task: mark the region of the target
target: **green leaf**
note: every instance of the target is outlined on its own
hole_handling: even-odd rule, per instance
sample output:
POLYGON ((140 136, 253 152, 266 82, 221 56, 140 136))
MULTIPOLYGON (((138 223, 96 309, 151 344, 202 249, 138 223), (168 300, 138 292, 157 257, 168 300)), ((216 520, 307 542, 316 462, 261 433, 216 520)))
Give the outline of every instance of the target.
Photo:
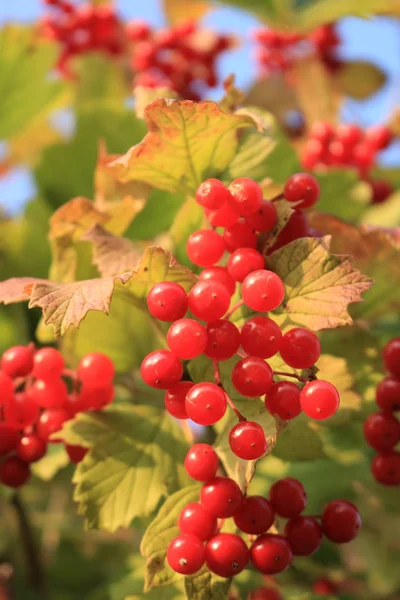
POLYGON ((209 571, 203 568, 200 572, 193 576, 189 577, 185 577, 185 588, 187 600, 226 600, 230 588, 231 580, 214 575, 209 571))
POLYGON ((180 427, 159 407, 139 405, 129 406, 121 406, 99 413, 83 413, 76 419, 66 423, 62 431, 62 437, 68 443, 90 448, 89 452, 78 466, 73 480, 76 485, 74 498, 79 504, 79 511, 84 514, 88 528, 97 528, 114 531, 120 527, 128 527, 134 518, 148 516, 155 510, 160 500, 166 495, 186 484, 188 479, 182 464, 187 448, 183 440, 180 427))
POLYGON ((386 81, 386 74, 378 67, 372 63, 365 61, 345 61, 334 75, 337 81, 343 94, 357 100, 365 100, 382 88, 386 81))
POLYGON ((325 456, 322 442, 318 433, 318 426, 305 415, 301 414, 291 421, 287 423, 287 426, 280 431, 278 436, 276 445, 273 452, 274 456, 287 461, 312 461, 325 456))
POLYGON ((90 53, 75 58, 73 68, 76 72, 79 79, 79 85, 76 86, 76 101, 78 108, 82 107, 86 108, 95 109, 99 104, 119 109, 131 92, 125 70, 125 66, 122 61, 111 60, 108 56, 97 53, 90 53))
POLYGON ((369 204, 371 195, 370 188, 365 182, 360 182, 358 175, 354 170, 334 169, 330 169, 327 172, 314 174, 320 186, 321 191, 321 195, 316 208, 319 212, 323 212, 331 214, 348 221, 356 222, 365 211, 369 204))
POLYGON ((154 587, 169 585, 178 581, 181 577, 169 567, 166 561, 167 548, 171 540, 179 534, 179 529, 177 524, 179 515, 182 509, 190 502, 199 501, 200 486, 196 484, 180 490, 168 497, 155 518, 146 530, 141 543, 141 553, 146 558, 145 589, 146 592, 154 587))
POLYGON ((193 266, 187 255, 186 246, 188 237, 196 230, 201 228, 204 218, 204 212, 201 206, 197 203, 193 197, 189 197, 179 210, 169 232, 174 245, 174 255, 181 263, 189 266, 193 266))
POLYGON ((223 171, 229 164, 236 153, 237 145, 236 130, 242 127, 255 126, 253 119, 245 115, 236 115, 225 113, 213 102, 194 103, 187 101, 171 101, 159 98, 145 109, 145 116, 149 132, 140 144, 133 147, 123 156, 111 164, 117 179, 123 182, 135 180, 145 182, 157 188, 168 191, 194 192, 203 179, 212 174, 223 171))
POLYGON ((46 455, 40 460, 31 465, 31 469, 34 475, 46 482, 51 480, 63 468, 70 464, 70 460, 65 450, 64 445, 58 443, 49 444, 46 455))
MULTIPOLYGON (((178 193, 173 193, 155 189, 152 189, 143 210, 137 215, 125 233, 125 236, 131 239, 150 239, 163 232, 167 231, 171 227, 178 212, 183 205, 185 200, 185 195, 178 193)), ((176 257, 181 261, 181 257, 176 257)))
POLYGON ((385 202, 369 206, 363 215, 362 222, 368 225, 372 225, 391 228, 400 226, 400 192, 395 191, 385 202))

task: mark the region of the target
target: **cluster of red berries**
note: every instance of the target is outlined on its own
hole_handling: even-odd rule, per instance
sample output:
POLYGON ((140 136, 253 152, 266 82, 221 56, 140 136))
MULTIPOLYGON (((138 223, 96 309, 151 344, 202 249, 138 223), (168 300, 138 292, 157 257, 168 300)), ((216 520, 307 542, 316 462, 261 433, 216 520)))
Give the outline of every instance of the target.
MULTIPOLYGON (((105 355, 98 353, 88 354, 82 358, 76 371, 65 369, 64 359, 59 351, 51 347, 35 350, 34 345, 12 347, 5 351, 1 359, 0 382, 0 457, 5 457, 0 466, 0 482, 11 487, 19 487, 30 479, 30 464, 39 460, 46 454, 48 443, 56 443, 58 440, 50 439, 53 434, 60 430, 65 422, 73 417, 79 412, 90 410, 100 410, 112 402, 114 395, 114 367, 112 361, 105 355)), ((67 445, 66 449, 71 461, 77 463, 84 458, 86 450, 78 446, 67 445)))
POLYGON ((336 50, 341 41, 333 24, 321 26, 308 35, 303 35, 293 32, 280 32, 265 28, 259 29, 254 32, 254 37, 259 45, 256 54, 256 58, 261 68, 263 76, 267 76, 271 73, 285 71, 291 68, 296 61, 306 56, 317 54, 328 69, 333 70, 339 67, 341 63, 336 56, 336 50))
POLYGON ((189 451, 184 462, 187 473, 195 480, 203 482, 199 503, 192 502, 182 510, 178 523, 181 534, 170 542, 167 552, 167 559, 172 569, 186 576, 195 573, 205 564, 212 572, 222 577, 231 577, 239 573, 251 562, 256 569, 267 576, 282 572, 291 565, 294 556, 310 556, 320 548, 323 536, 337 544, 348 543, 356 537, 360 529, 361 519, 356 507, 351 503, 343 500, 335 500, 326 505, 321 516, 310 516, 302 515, 307 503, 306 491, 300 481, 289 477, 276 481, 270 489, 268 499, 261 496, 244 496, 235 481, 227 477, 217 477, 218 458, 213 448, 206 444, 195 444, 189 451), (239 531, 250 536, 250 549, 240 535, 220 532, 222 521, 231 517, 239 531), (268 533, 275 524, 276 517, 287 519, 283 534, 268 533))
POLYGON ((389 375, 380 382, 376 390, 376 399, 380 412, 371 414, 364 423, 364 436, 368 444, 379 453, 374 457, 371 467, 373 476, 378 483, 388 486, 400 486, 400 452, 395 450, 396 445, 400 442, 400 422, 394 413, 400 410, 400 337, 396 337, 387 343, 383 351, 383 360, 389 375))
POLYGON ((372 126, 364 131, 355 124, 342 124, 335 127, 327 122, 317 122, 311 128, 309 137, 303 149, 301 158, 303 167, 309 170, 320 167, 351 167, 357 169, 361 178, 368 181, 372 188, 373 195, 372 202, 377 203, 383 202, 393 191, 393 186, 385 180, 371 180, 369 176, 371 169, 375 166, 378 154, 389 146, 392 140, 391 130, 385 126, 372 126))
POLYGON ((194 20, 156 31, 152 30, 148 24, 142 21, 134 21, 127 24, 126 33, 129 40, 134 43, 132 59, 132 70, 137 73, 136 84, 148 87, 166 86, 174 90, 185 99, 197 101, 201 99, 199 86, 204 85, 211 88, 215 87, 218 82, 216 63, 221 53, 233 47, 235 42, 232 37, 200 29, 194 20))
MULTIPOLYGON (((203 426, 213 425, 223 417, 229 403, 240 420, 230 433, 229 442, 232 450, 238 457, 248 460, 260 458, 267 451, 267 441, 262 427, 256 422, 247 421, 236 408, 224 390, 220 379, 219 362, 240 355, 231 375, 233 386, 241 395, 251 398, 265 396, 266 409, 288 421, 303 411, 313 419, 327 419, 335 413, 339 406, 339 395, 335 387, 327 381, 309 381, 301 390, 298 385, 287 381, 273 382, 274 372, 266 360, 278 353, 288 366, 295 369, 310 369, 319 358, 321 349, 318 337, 308 329, 296 327, 283 334, 277 324, 267 316, 257 315, 248 319, 240 329, 228 319, 240 306, 245 305, 254 311, 262 313, 275 310, 282 303, 285 293, 284 284, 277 274, 266 269, 263 255, 256 250, 259 232, 269 231, 275 225, 276 211, 274 203, 263 200, 261 188, 254 180, 244 178, 233 181, 229 188, 216 179, 206 180, 197 190, 196 199, 204 208, 211 225, 225 227, 222 235, 214 229, 204 229, 194 232, 187 240, 187 254, 195 264, 204 268, 189 294, 176 282, 163 282, 155 285, 148 294, 147 303, 152 316, 162 321, 172 322, 167 334, 168 349, 154 351, 145 357, 141 366, 142 379, 150 386, 165 390, 165 404, 169 413, 180 419, 189 419, 203 426), (183 361, 193 359, 203 354, 214 363, 214 383, 183 381, 183 361), (241 300, 230 308, 237 283, 241 284, 241 300), (226 252, 230 253, 226 266, 216 265, 226 252), (185 317, 189 308, 194 318, 185 317)), ((300 174, 290 178, 285 187, 285 197, 305 207, 316 201, 320 190, 312 176, 300 174)), ((277 373, 300 379, 295 373, 277 373)))
POLYGON ((125 46, 125 37, 123 25, 111 4, 103 4, 97 5, 90 3, 85 3, 75 7, 69 0, 44 0, 45 4, 54 9, 54 13, 45 16, 41 22, 41 31, 44 36, 59 42, 62 48, 56 66, 57 70, 66 78, 70 78, 74 76, 69 63, 74 57, 91 52, 102 52, 112 56, 117 56, 123 53, 125 46))

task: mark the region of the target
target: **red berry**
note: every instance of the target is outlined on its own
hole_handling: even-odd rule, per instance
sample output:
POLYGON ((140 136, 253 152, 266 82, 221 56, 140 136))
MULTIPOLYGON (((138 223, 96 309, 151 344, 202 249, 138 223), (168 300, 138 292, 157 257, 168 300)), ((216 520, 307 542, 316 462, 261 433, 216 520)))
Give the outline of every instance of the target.
POLYGON ((283 360, 288 366, 299 369, 304 369, 312 367, 320 357, 321 349, 320 341, 314 332, 305 328, 296 327, 285 333, 282 339, 279 352, 283 360))
POLYGON ((18 431, 12 426, 4 422, 0 422, 0 457, 4 456, 15 449, 18 444, 20 439, 20 435, 18 431))
POLYGON ((214 210, 210 210, 206 209, 205 212, 207 219, 212 226, 217 227, 230 227, 235 224, 238 220, 240 215, 234 210, 230 203, 226 202, 220 209, 214 210))
POLYGON ((241 505, 234 515, 234 521, 239 530, 245 533, 252 534, 260 534, 266 532, 273 524, 275 516, 271 503, 265 498, 261 496, 246 496, 243 500, 241 505))
POLYGON ((80 463, 88 452, 89 450, 86 448, 80 446, 74 445, 70 445, 66 444, 65 447, 67 453, 69 458, 72 463, 76 464, 80 463))
POLYGON ((107 386, 97 387, 82 385, 79 394, 79 401, 72 407, 71 396, 68 397, 67 401, 63 406, 64 408, 69 409, 76 413, 76 408, 78 411, 93 410, 100 410, 111 403, 114 398, 115 392, 113 384, 108 384, 107 386))
POLYGON ((285 518, 292 518, 297 516, 305 509, 307 502, 307 496, 304 488, 300 481, 290 477, 288 477, 277 481, 270 487, 269 498, 276 513, 285 518))
POLYGON ((267 443, 263 429, 257 422, 245 421, 239 423, 233 427, 229 435, 229 444, 232 451, 238 457, 245 460, 255 460, 261 457, 267 450, 267 443))
POLYGON ((361 129, 357 125, 351 124, 340 124, 336 130, 336 139, 343 143, 347 147, 351 147, 357 144, 361 139, 363 134, 361 129))
POLYGON ((5 459, 0 465, 0 482, 9 487, 18 488, 25 484, 30 478, 31 474, 29 465, 18 457, 12 456, 5 459))
POLYGON ((260 209, 263 198, 261 187, 254 180, 247 178, 240 178, 233 181, 229 187, 229 191, 231 192, 231 196, 228 201, 233 208, 242 216, 251 215, 260 209))
POLYGON ((340 401, 340 397, 336 387, 329 382, 321 380, 317 381, 313 381, 306 384, 300 394, 300 401, 302 409, 306 415, 315 420, 321 420, 328 419, 336 413, 339 407, 340 401))
POLYGON ((115 373, 113 362, 109 357, 104 354, 95 352, 85 355, 80 361, 77 370, 77 375, 80 381, 87 386, 100 387, 109 385, 113 381, 115 373))
POLYGON ((376 180, 370 180, 369 183, 371 187, 372 193, 372 198, 371 202, 374 204, 379 204, 383 202, 390 196, 394 193, 395 189, 392 184, 388 181, 381 179, 376 180))
POLYGON ((187 254, 190 260, 195 264, 199 266, 206 267, 212 266, 220 260, 224 254, 225 248, 224 240, 217 232, 210 229, 196 231, 189 236, 186 246, 187 254))
POLYGON ((209 513, 218 518, 227 518, 232 517, 239 508, 243 499, 242 493, 236 482, 229 478, 225 477, 216 477, 209 481, 202 486, 200 499, 203 506, 209 513))
POLYGON ((60 352, 54 348, 50 347, 39 349, 34 355, 34 360, 33 375, 35 378, 44 380, 60 378, 63 372, 65 366, 65 362, 60 352))
POLYGON ((205 181, 197 188, 195 196, 196 196, 196 201, 202 206, 211 210, 219 210, 225 203, 229 201, 231 195, 229 191, 221 181, 212 178, 205 181))
POLYGON ((146 356, 141 365, 141 375, 146 384, 152 387, 160 389, 167 389, 178 383, 181 379, 183 374, 183 369, 182 364, 178 357, 168 350, 156 350, 146 356))
POLYGON ((4 419, 8 424, 17 429, 22 430, 35 424, 39 414, 39 407, 32 400, 28 394, 24 392, 20 392, 15 395, 12 401, 9 402, 4 408, 4 419))
POLYGON ((210 322, 207 325, 207 329, 208 341, 204 353, 207 357, 218 361, 227 360, 233 356, 238 350, 240 343, 240 333, 237 327, 232 323, 224 319, 210 322))
POLYGON ((244 280, 242 286, 242 297, 245 304, 250 308, 259 312, 271 311, 277 308, 283 301, 285 294, 284 284, 278 275, 268 270, 260 270, 250 273, 244 280))
POLYGON ((4 406, 13 399, 14 395, 14 389, 13 382, 10 376, 0 370, 0 406, 4 406))
POLYGON ((300 402, 300 388, 292 382, 284 381, 280 381, 273 384, 267 393, 265 399, 266 409, 272 414, 277 414, 282 420, 291 420, 300 414, 302 410, 300 402))
POLYGON ((239 393, 245 396, 252 397, 258 397, 265 394, 272 384, 272 370, 268 363, 258 357, 248 356, 238 361, 232 371, 232 383, 239 393))
POLYGON ((375 125, 368 128, 365 132, 364 139, 365 143, 375 150, 378 151, 382 150, 388 147, 392 140, 392 132, 388 127, 384 126, 375 125))
POLYGON ((285 535, 291 547, 291 549, 294 555, 303 556, 308 556, 312 554, 320 547, 322 540, 322 530, 318 522, 314 518, 306 516, 297 516, 287 522, 285 529, 285 535))
POLYGON ((250 355, 262 358, 269 358, 276 354, 280 347, 282 339, 282 334, 278 325, 271 318, 259 316, 248 319, 246 323, 242 327, 240 334, 241 344, 246 353, 250 355))
POLYGON ((310 232, 306 215, 300 210, 295 210, 284 227, 279 234, 274 246, 270 249, 269 254, 297 239, 309 236, 310 232))
POLYGON ((200 540, 205 541, 211 538, 216 533, 217 527, 217 519, 209 514, 200 503, 192 502, 187 505, 182 511, 179 518, 178 525, 182 534, 191 534, 199 538, 200 540))
POLYGON ((5 351, 1 359, 1 370, 12 378, 23 377, 29 375, 33 368, 33 352, 31 346, 14 346, 5 351))
POLYGON ((322 516, 322 527, 324 535, 330 540, 336 543, 347 543, 354 539, 358 534, 361 526, 361 518, 356 507, 352 503, 342 500, 335 500, 327 504, 324 509, 322 516))
POLYGON ((385 367, 389 373, 395 377, 400 379, 400 336, 389 341, 385 346, 383 350, 383 358, 385 367))
POLYGON ((400 453, 395 451, 375 455, 372 464, 372 474, 375 480, 382 485, 391 486, 396 486, 400 485, 400 453))
POLYGON ((208 339, 207 333, 205 327, 194 319, 184 318, 173 323, 167 333, 167 342, 172 352, 177 356, 182 359, 188 360, 196 357, 203 353, 207 345, 208 339))
POLYGON ((268 232, 272 230, 277 220, 277 209, 273 203, 267 200, 263 200, 260 207, 256 212, 246 216, 245 219, 248 224, 255 230, 259 232, 268 232))
POLYGON ((231 297, 235 293, 236 285, 235 281, 229 273, 226 267, 217 266, 213 266, 203 270, 200 274, 198 278, 202 281, 207 281, 213 283, 215 282, 224 285, 228 292, 231 297))
POLYGON ((258 251, 253 248, 249 247, 244 248, 240 247, 232 253, 228 261, 227 267, 229 273, 234 280, 241 283, 252 272, 264 269, 264 258, 258 251))
POLYGON ((223 240, 228 251, 233 252, 242 248, 256 248, 257 244, 257 234, 253 228, 247 223, 243 221, 238 221, 237 223, 225 229, 223 236, 223 240))
POLYGON ((167 559, 169 564, 173 570, 184 575, 190 575, 195 573, 201 569, 205 561, 205 549, 200 539, 193 535, 180 535, 170 542, 167 552, 167 559))
POLYGON ((189 306, 192 313, 198 318, 205 321, 212 321, 220 319, 227 311, 230 304, 231 298, 225 287, 220 283, 204 281, 198 281, 191 290, 189 294, 189 306))
POLYGON ((379 407, 385 412, 394 412, 400 410, 400 380, 393 377, 387 377, 378 384, 376 391, 376 400, 379 407))
POLYGON ((38 379, 26 390, 29 397, 37 406, 45 408, 56 407, 62 407, 67 402, 68 394, 68 388, 64 381, 60 378, 51 378, 44 380, 38 379))
POLYGON ((320 194, 320 189, 317 180, 312 176, 306 173, 299 173, 290 177, 287 181, 284 188, 284 198, 290 202, 300 202, 296 205, 296 209, 303 209, 311 207, 318 201, 320 194))
POLYGON ((257 538, 251 547, 250 552, 250 557, 253 564, 257 570, 264 574, 273 575, 281 572, 288 568, 292 562, 293 558, 292 552, 288 541, 282 535, 263 534, 257 538))
POLYGON ((206 563, 210 571, 222 577, 232 577, 243 571, 247 564, 249 559, 249 551, 243 539, 237 535, 229 533, 220 533, 209 540, 206 546, 206 563))
POLYGON ((147 303, 149 311, 152 316, 161 321, 172 322, 185 316, 188 309, 188 295, 182 286, 173 282, 163 282, 157 284, 152 287, 147 297, 147 303))
POLYGON ((311 126, 310 135, 311 137, 324 143, 328 143, 333 135, 334 133, 334 127, 328 122, 324 122, 316 122, 311 126))
POLYGON ((197 481, 206 482, 214 478, 216 475, 219 465, 219 459, 213 447, 207 444, 201 443, 193 445, 187 453, 184 463, 185 468, 189 476, 197 481))
POLYGON ((69 415, 66 410, 58 408, 51 408, 42 412, 38 420, 36 428, 37 435, 43 440, 55 443, 61 441, 59 440, 49 439, 54 433, 61 430, 65 422, 69 419, 69 415))
POLYGON ((27 463, 35 462, 39 460, 46 454, 47 448, 47 443, 36 435, 34 434, 25 434, 20 440, 16 448, 16 453, 18 457, 22 460, 27 463))
POLYGON ((206 426, 217 423, 224 415, 226 411, 227 402, 225 392, 213 383, 204 382, 195 385, 189 390, 186 396, 185 406, 188 417, 196 423, 206 426))
POLYGON ((367 418, 364 424, 364 435, 367 442, 370 446, 381 452, 389 451, 395 447, 400 440, 400 422, 392 414, 378 413, 374 413, 367 418))
POLYGON ((141 41, 145 40, 150 36, 151 32, 149 25, 144 21, 138 20, 134 20, 129 22, 125 24, 125 31, 128 38, 133 41, 141 41))
POLYGON ((267 588, 259 588, 251 592, 247 600, 283 600, 282 596, 277 589, 273 588, 267 588))
POLYGON ((312 590, 315 594, 325 596, 330 596, 336 594, 338 590, 337 585, 325 578, 320 578, 313 584, 312 590))
POLYGON ((351 159, 352 153, 352 147, 346 145, 340 141, 334 140, 329 144, 327 162, 332 165, 344 165, 348 164, 351 159))
POLYGON ((374 162, 375 158, 375 151, 368 145, 364 142, 361 142, 354 147, 352 155, 355 165, 362 171, 369 170, 372 166, 374 162))
POLYGON ((188 392, 194 385, 191 381, 181 381, 166 391, 164 398, 165 406, 167 410, 170 414, 176 418, 181 419, 187 419, 188 417, 186 412, 185 403, 186 395, 188 392))

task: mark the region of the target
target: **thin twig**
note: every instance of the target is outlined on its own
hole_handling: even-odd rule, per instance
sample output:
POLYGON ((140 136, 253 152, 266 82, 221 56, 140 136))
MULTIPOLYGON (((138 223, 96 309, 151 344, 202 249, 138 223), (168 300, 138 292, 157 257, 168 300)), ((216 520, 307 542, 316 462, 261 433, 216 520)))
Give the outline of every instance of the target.
POLYGON ((217 360, 213 360, 214 380, 216 385, 223 389, 225 393, 227 402, 233 411, 240 422, 247 421, 246 417, 242 414, 236 406, 233 401, 225 391, 223 385, 220 374, 219 366, 219 362, 217 360))
POLYGON ((272 198, 268 199, 270 202, 274 202, 279 200, 284 199, 284 194, 283 192, 279 194, 272 198))
POLYGON ((231 317, 233 313, 244 305, 244 301, 242 300, 240 300, 230 308, 224 316, 223 318, 225 319, 229 319, 231 317))
POLYGON ((278 376, 291 377, 296 379, 300 382, 305 383, 308 381, 295 373, 290 373, 278 371, 273 371, 273 374, 278 376))

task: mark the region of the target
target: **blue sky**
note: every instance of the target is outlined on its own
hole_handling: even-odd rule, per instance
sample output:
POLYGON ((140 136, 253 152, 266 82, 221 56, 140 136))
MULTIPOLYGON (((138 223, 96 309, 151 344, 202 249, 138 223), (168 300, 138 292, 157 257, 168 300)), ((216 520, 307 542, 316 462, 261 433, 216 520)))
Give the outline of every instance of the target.
MULTIPOLYGON (((339 26, 343 42, 341 51, 344 58, 369 60, 380 66, 387 74, 388 80, 383 90, 366 102, 348 101, 343 109, 343 120, 356 122, 364 127, 372 123, 383 122, 400 101, 400 25, 396 21, 380 17, 368 21, 354 18, 344 19, 339 26)), ((0 179, 0 205, 6 208, 12 206, 14 211, 18 211, 34 193, 34 185, 28 170, 18 169, 9 175, 0 179)), ((215 28, 220 31, 235 33, 241 37, 247 36, 258 24, 257 20, 245 11, 224 7, 209 13, 203 20, 204 25, 215 28)), ((239 87, 246 88, 255 77, 255 66, 251 56, 251 43, 245 40, 240 48, 227 54, 220 62, 220 73, 225 76, 233 71, 236 75, 236 81, 239 87)), ((117 0, 116 5, 123 18, 143 18, 156 26, 163 26, 165 22, 160 0, 146 0, 142 2, 127 0, 117 0)), ((15 0, 11 2, 0 2, 0 24, 15 21, 28 23, 37 19, 43 12, 41 0, 15 0)), ((385 164, 395 164, 399 162, 400 148, 392 148, 384 157, 385 164)), ((217 98, 220 91, 215 91, 217 98)))

